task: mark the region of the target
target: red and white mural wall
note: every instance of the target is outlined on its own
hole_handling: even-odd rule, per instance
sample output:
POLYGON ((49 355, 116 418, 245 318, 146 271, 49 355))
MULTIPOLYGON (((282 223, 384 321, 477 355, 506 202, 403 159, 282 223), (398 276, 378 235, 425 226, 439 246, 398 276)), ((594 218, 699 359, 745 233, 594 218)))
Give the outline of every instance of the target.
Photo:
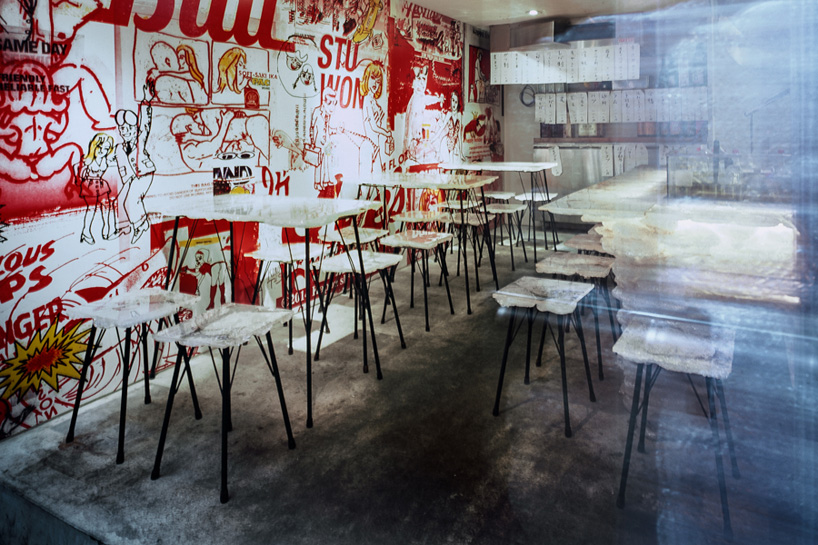
MULTIPOLYGON (((420 170, 439 161, 489 157, 484 141, 488 120, 463 109, 471 100, 466 94, 464 24, 399 0, 232 0, 211 3, 197 0, 5 1, 0 6, 0 206, 0 438, 23 431, 72 408, 90 325, 68 320, 66 309, 146 286, 164 286, 173 222, 150 213, 152 200, 227 191, 286 196, 355 197, 357 177, 381 171, 420 170)), ((252 225, 236 231, 234 242, 225 227, 182 222, 176 245, 191 241, 191 251, 181 259, 176 250, 173 267, 181 270, 177 288, 200 296, 195 312, 220 305, 232 293, 223 251, 241 243, 244 249, 287 235, 292 241, 304 233, 270 232, 252 225)), ((115 344, 103 345, 91 367, 85 398, 92 399, 120 388, 122 364, 115 344)), ((235 280, 236 300, 249 301, 258 264, 244 258, 235 280)), ((274 275, 266 289, 274 298, 280 291, 280 276, 274 275)), ((389 195, 390 208, 405 207, 406 195, 389 195)), ((141 371, 133 368, 130 380, 142 380, 141 371)))

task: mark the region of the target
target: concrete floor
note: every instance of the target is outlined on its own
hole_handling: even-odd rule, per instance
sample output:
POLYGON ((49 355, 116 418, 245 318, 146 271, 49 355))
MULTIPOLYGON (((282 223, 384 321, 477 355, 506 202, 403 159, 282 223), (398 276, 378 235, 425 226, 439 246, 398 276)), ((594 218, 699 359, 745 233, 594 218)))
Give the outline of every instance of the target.
MULTIPOLYGON (((229 504, 219 503, 219 457, 220 395, 210 360, 205 355, 195 358, 194 373, 204 418, 195 421, 187 386, 182 386, 174 409, 160 480, 150 479, 170 376, 166 371, 152 383, 154 403, 143 405, 141 383, 130 390, 125 463, 114 465, 120 396, 110 396, 83 408, 74 444, 63 443, 69 420, 65 416, 0 443, 0 544, 22 544, 347 544, 722 543, 722 517, 709 428, 686 377, 663 373, 653 389, 646 454, 634 452, 625 509, 615 507, 627 425, 630 385, 612 356, 607 317, 601 323, 605 381, 593 380, 598 402, 590 403, 576 335, 567 335, 570 408, 574 437, 564 437, 559 367, 554 343, 547 343, 543 368, 532 367, 531 384, 523 384, 524 329, 512 347, 499 417, 491 415, 508 319, 491 297, 490 270, 486 262, 480 270, 483 291, 472 295, 473 315, 466 315, 463 277, 451 279, 457 315, 449 316, 444 289, 432 286, 431 333, 424 332, 422 292, 417 291, 415 309, 409 309, 408 270, 398 272, 397 297, 408 348, 401 350, 392 319, 376 328, 384 379, 361 373, 361 344, 348 335, 324 347, 314 367, 314 428, 306 429, 304 353, 286 354, 284 329, 274 331, 279 363, 297 448, 289 451, 273 382, 255 346, 245 346, 233 390, 233 430, 229 437, 229 504)), ((816 543, 815 370, 811 354, 798 341, 788 343, 762 329, 738 332, 733 372, 725 384, 742 478, 726 477, 736 543, 816 543)), ((508 251, 498 250, 500 285, 534 272, 533 259, 511 272, 508 251)), ((337 298, 331 323, 337 338, 351 324, 349 299, 337 298)), ((597 362, 591 314, 583 318, 592 365, 597 362)), ((382 301, 382 288, 373 284, 374 301, 382 301)))

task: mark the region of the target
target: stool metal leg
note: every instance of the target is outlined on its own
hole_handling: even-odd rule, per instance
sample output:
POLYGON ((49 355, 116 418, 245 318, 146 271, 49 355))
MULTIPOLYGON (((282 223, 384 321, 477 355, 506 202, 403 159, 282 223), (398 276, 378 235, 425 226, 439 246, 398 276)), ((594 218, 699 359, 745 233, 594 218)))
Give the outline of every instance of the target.
POLYGON ((296 446, 289 418, 285 400, 279 371, 270 332, 267 332, 266 337, 271 368, 271 371, 274 377, 279 398, 284 422, 288 440, 288 448, 293 450, 296 446))
POLYGON ((124 355, 122 363, 123 368, 122 377, 121 399, 120 418, 118 438, 118 445, 116 459, 116 463, 120 464, 124 462, 124 444, 126 420, 128 382, 130 368, 131 336, 131 328, 127 327, 125 335, 125 346, 124 355))
MULTIPOLYGON (((392 284, 391 280, 390 271, 386 270, 380 270, 381 275, 387 295, 387 297, 391 302, 401 345, 401 348, 406 348, 406 343, 403 334, 398 312, 392 284)), ((425 295, 426 287, 424 283, 424 299, 425 295)), ((373 337, 374 339, 374 332, 373 337)))
POLYGON ((448 280, 448 272, 445 257, 446 251, 444 247, 441 251, 440 246, 435 247, 435 251, 438 257, 438 261, 441 267, 441 271, 445 284, 448 301, 450 308, 450 312, 453 316, 455 314, 451 295, 448 280))
POLYGON ((719 435, 718 425, 716 413, 714 385, 713 384, 714 379, 707 377, 706 382, 709 410, 709 420, 712 433, 712 440, 715 452, 716 463, 721 501, 723 518, 723 532, 726 539, 732 541, 733 535, 729 510, 724 472, 721 443, 719 435))
POLYGON ((428 305, 427 280, 429 276, 428 263, 428 250, 423 250, 422 272, 423 288, 424 301, 425 321, 425 329, 428 333, 430 331, 429 314, 428 305))
POLYGON ((499 415, 499 405, 508 356, 509 348, 512 342, 513 338, 515 315, 517 311, 516 307, 512 307, 510 310, 510 314, 509 323, 506 340, 504 348, 503 354, 494 407, 492 413, 495 417, 499 415))
POLYGON ((530 367, 531 345, 532 332, 535 313, 535 309, 526 309, 527 332, 526 345, 526 354, 525 367, 524 384, 528 385, 530 382, 530 367))
MULTIPOLYGON (((573 319, 577 335, 579 339, 585 368, 586 378, 588 384, 590 401, 595 403, 596 399, 593 387, 591 374, 587 352, 579 310, 578 306, 573 313, 573 319)), ((571 318, 566 317, 566 321, 571 318)))
POLYGON ((641 392, 641 384, 644 364, 638 364, 634 387, 631 411, 630 413, 622 471, 620 481, 619 490, 616 503, 618 508, 623 508, 625 504, 625 493, 631 455, 634 431, 637 415, 639 408, 639 399, 641 392))
POLYGON ((169 425, 169 423, 176 392, 178 388, 179 376, 180 368, 183 358, 187 359, 186 348, 181 345, 177 344, 177 358, 174 366, 172 380, 169 390, 163 422, 156 454, 154 466, 151 475, 151 479, 156 481, 160 476, 160 468, 169 425))
POLYGON ((97 330, 96 326, 92 324, 89 335, 88 343, 86 346, 85 355, 78 385, 77 392, 73 407, 71 420, 65 442, 68 443, 73 442, 74 438, 76 423, 87 375, 87 371, 90 366, 97 349, 98 344, 95 344, 97 330))
POLYGON ((647 426, 647 417, 649 406, 650 393, 656 378, 662 368, 656 368, 654 372, 654 364, 647 364, 645 371, 645 381, 643 399, 641 407, 641 422, 639 439, 637 447, 637 451, 641 453, 645 453, 645 438, 647 426))
POLYGON ((228 432, 230 427, 230 415, 231 411, 230 402, 230 350, 225 348, 220 350, 222 357, 222 413, 221 436, 221 481, 220 500, 222 504, 227 503, 229 496, 227 484, 228 468, 228 432))
POLYGON ((740 476, 731 429, 727 409, 722 380, 720 379, 714 379, 715 383, 716 393, 719 399, 725 430, 725 434, 727 439, 729 453, 731 458, 732 474, 734 478, 738 479, 740 476))
POLYGON ((149 369, 148 344, 147 339, 149 327, 148 322, 141 324, 141 329, 142 329, 140 337, 141 338, 143 366, 145 395, 144 404, 151 404, 150 383, 149 379, 150 373, 149 369))
POLYGON ((593 299, 591 307, 594 319, 596 344, 598 360, 598 374, 600 382, 604 380, 604 376, 602 362, 600 337, 599 326, 599 319, 598 315, 599 311, 598 304, 598 292, 601 288, 597 285, 593 291, 593 299))
POLYGON ((572 433, 570 422, 567 387, 566 367, 565 348, 564 343, 565 325, 566 317, 562 315, 557 315, 558 329, 558 340, 561 372, 564 410, 565 428, 565 436, 571 438, 572 433))

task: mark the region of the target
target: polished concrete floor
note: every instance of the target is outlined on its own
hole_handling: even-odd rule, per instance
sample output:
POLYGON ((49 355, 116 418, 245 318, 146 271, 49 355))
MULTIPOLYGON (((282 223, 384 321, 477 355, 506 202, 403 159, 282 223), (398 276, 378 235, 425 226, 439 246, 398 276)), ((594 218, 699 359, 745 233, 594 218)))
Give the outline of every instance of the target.
MULTIPOLYGON (((220 394, 209 357, 194 358, 194 374, 204 417, 195 421, 187 385, 182 386, 174 409, 160 479, 150 479, 170 376, 165 371, 152 383, 154 403, 143 405, 141 382, 130 391, 124 464, 114 464, 120 396, 110 396, 84 407, 73 444, 63 443, 69 420, 65 416, 0 443, 0 544, 20 544, 359 544, 723 543, 722 516, 710 430, 687 377, 662 373, 652 393, 646 452, 633 454, 625 508, 615 507, 630 405, 632 369, 622 370, 613 357, 607 316, 600 322, 605 381, 594 378, 597 402, 590 402, 578 343, 572 330, 567 336, 569 395, 573 438, 565 438, 558 357, 553 342, 546 343, 543 367, 532 367, 531 384, 524 384, 525 328, 512 345, 499 417, 491 415, 508 319, 492 298, 491 272, 486 262, 480 269, 481 292, 472 294, 473 315, 466 314, 464 277, 451 279, 457 314, 450 316, 444 290, 434 285, 430 294, 432 332, 424 332, 422 291, 416 290, 415 308, 409 308, 408 270, 398 272, 396 292, 407 349, 401 349, 392 317, 375 327, 384 380, 361 370, 361 343, 350 335, 352 306, 340 296, 330 310, 331 337, 314 366, 314 427, 307 430, 304 353, 286 354, 284 328, 274 330, 279 364, 297 448, 289 450, 272 379, 255 346, 244 347, 233 390, 233 430, 229 436, 229 503, 219 503, 220 394)), ((758 327, 738 331, 732 376, 725 383, 741 477, 727 476, 727 490, 735 543, 815 543, 817 539, 815 363, 806 341, 758 327)), ((507 249, 498 249, 499 285, 535 272, 531 256, 512 273, 507 249)), ((597 362, 592 315, 583 318, 592 365, 597 362)), ((382 288, 373 283, 373 300, 382 301, 382 288)), ((702 396, 703 380, 692 379, 702 396)))

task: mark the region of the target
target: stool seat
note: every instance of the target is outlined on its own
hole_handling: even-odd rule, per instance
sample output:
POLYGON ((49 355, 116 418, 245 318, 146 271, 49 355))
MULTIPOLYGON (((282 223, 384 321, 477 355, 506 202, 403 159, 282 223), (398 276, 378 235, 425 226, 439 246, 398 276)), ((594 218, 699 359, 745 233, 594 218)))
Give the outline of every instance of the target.
POLYGON ((539 311, 560 315, 567 315, 575 312, 578 302, 593 290, 593 285, 586 283, 535 277, 523 277, 493 293, 492 297, 503 307, 535 308, 539 311))
POLYGON ((536 272, 543 274, 553 274, 570 276, 577 275, 583 278, 606 278, 610 275, 615 258, 610 257, 546 250, 544 258, 536 264, 536 272))
MULTIPOLYGON (((341 274, 350 274, 358 272, 359 262, 357 252, 343 253, 324 259, 321 268, 323 272, 341 274)), ((400 263, 403 257, 400 254, 377 252, 366 250, 362 250, 360 253, 363 260, 365 271, 369 273, 384 269, 390 268, 400 263)))
POLYGON ((606 253, 601 242, 601 236, 595 233, 585 233, 576 235, 563 242, 566 247, 572 248, 581 251, 587 251, 602 254, 606 253))
POLYGON ((445 213, 435 210, 429 210, 427 211, 419 210, 407 211, 393 216, 393 220, 406 223, 430 223, 440 221, 446 217, 445 213))
POLYGON ((474 200, 451 200, 439 204, 438 206, 441 208, 452 210, 454 211, 462 209, 467 210, 475 208, 482 206, 481 202, 474 200))
POLYGON ((460 215, 456 212, 450 217, 442 220, 443 223, 448 224, 462 225, 463 224, 473 227, 479 227, 491 222, 495 219, 495 215, 491 214, 485 216, 480 213, 466 213, 464 218, 461 219, 460 215))
MULTIPOLYGON (((306 257, 306 250, 303 244, 293 244, 288 246, 287 244, 281 244, 245 253, 245 257, 251 258, 261 261, 266 261, 278 263, 287 263, 291 264, 299 261, 303 261, 306 257)), ((313 255, 313 259, 317 259, 313 255)))
MULTIPOLYGON (((328 231, 323 237, 325 242, 341 243, 347 245, 351 245, 356 244, 355 232, 353 227, 346 227, 336 231, 328 231)), ((358 231, 360 244, 365 244, 373 242, 388 234, 388 230, 371 228, 359 228, 358 231)))
POLYGON ((198 300, 198 296, 168 291, 158 288, 147 288, 140 290, 126 293, 110 298, 102 299, 95 302, 65 309, 66 315, 71 319, 91 319, 96 327, 105 329, 114 328, 127 328, 170 316, 182 308, 192 308, 198 300))
POLYGON ((485 191, 483 195, 485 198, 489 198, 497 200, 509 200, 515 196, 515 192, 501 191, 485 191))
POLYGON ((538 192, 527 192, 520 194, 516 194, 514 198, 519 201, 527 202, 531 201, 536 202, 547 202, 556 199, 559 193, 549 192, 547 196, 546 193, 537 191, 538 192))
POLYGON ((424 250, 431 250, 439 245, 452 240, 453 236, 451 233, 442 233, 433 231, 413 230, 409 230, 383 237, 380 242, 383 246, 399 248, 410 248, 424 250))
POLYGON ((694 374, 722 380, 728 377, 731 372, 734 346, 735 330, 711 326, 707 324, 633 316, 627 324, 620 338, 613 346, 613 350, 619 357, 636 364, 655 364, 669 371, 694 374))
POLYGON ((487 204, 486 211, 491 214, 506 214, 513 213, 525 210, 526 206, 524 203, 511 204, 507 203, 497 203, 495 204, 487 204))
POLYGON ((274 325, 288 322, 295 313, 289 309, 274 309, 253 305, 234 303, 227 303, 218 308, 209 310, 199 316, 156 333, 154 338, 162 342, 175 342, 186 347, 208 347, 221 349, 239 346, 257 336, 264 336, 274 325))

